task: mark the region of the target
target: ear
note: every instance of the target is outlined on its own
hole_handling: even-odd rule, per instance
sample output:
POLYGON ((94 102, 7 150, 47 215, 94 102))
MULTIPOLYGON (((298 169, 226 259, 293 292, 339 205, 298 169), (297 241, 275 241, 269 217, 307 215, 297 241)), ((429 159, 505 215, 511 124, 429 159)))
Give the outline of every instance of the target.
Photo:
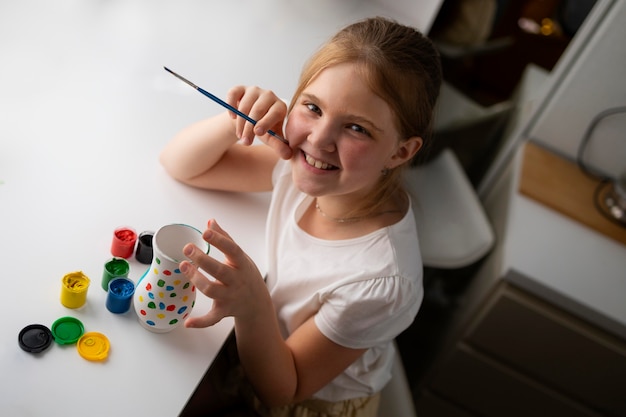
POLYGON ((420 150, 423 144, 423 138, 415 136, 399 143, 398 147, 395 152, 391 157, 390 161, 387 167, 391 169, 395 168, 412 159, 415 154, 420 150))

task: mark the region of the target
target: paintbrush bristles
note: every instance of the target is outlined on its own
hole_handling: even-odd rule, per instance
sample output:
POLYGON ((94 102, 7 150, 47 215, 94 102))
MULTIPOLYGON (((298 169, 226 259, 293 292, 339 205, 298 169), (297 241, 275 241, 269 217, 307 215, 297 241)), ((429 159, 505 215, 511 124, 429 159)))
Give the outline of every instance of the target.
POLYGON ((198 89, 198 86, 181 76, 168 68, 164 66, 164 69, 182 81, 186 83, 196 89, 198 89))

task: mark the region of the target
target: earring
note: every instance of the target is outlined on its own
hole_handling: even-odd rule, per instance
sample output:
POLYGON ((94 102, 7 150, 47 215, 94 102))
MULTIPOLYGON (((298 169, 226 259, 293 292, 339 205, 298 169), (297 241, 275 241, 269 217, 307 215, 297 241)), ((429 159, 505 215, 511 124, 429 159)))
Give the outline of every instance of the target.
POLYGON ((381 170, 381 175, 383 176, 387 176, 390 170, 390 169, 386 167, 381 170))

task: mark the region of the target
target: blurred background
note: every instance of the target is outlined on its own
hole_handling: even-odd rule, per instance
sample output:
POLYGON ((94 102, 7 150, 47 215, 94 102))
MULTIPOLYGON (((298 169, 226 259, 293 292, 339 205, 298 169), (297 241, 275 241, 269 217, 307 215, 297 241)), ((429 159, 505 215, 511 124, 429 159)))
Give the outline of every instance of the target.
POLYGON ((441 52, 445 83, 439 110, 435 151, 448 147, 453 149, 464 167, 473 185, 478 187, 501 147, 504 134, 510 133, 510 122, 522 103, 517 95, 522 94, 524 74, 528 77, 543 78, 550 74, 596 2, 595 0, 444 0, 429 33, 441 52))

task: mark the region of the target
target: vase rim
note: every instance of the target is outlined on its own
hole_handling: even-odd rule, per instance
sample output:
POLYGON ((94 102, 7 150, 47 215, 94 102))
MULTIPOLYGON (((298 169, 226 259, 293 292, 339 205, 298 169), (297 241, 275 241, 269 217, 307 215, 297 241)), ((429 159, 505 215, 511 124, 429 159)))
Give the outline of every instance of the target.
MULTIPOLYGON (((173 223, 162 226, 158 229, 154 234, 152 243, 154 254, 160 253, 161 257, 171 262, 178 263, 187 258, 183 255, 181 259, 177 259, 169 253, 159 246, 158 242, 160 233, 167 229, 180 227, 184 227, 197 232, 200 237, 199 241, 194 242, 190 240, 189 242, 185 242, 184 244, 191 243, 195 243, 198 247, 198 243, 202 242, 205 246, 206 251, 202 251, 208 254, 210 250, 210 246, 207 242, 202 239, 202 232, 197 228, 188 224, 184 223, 173 223)), ((181 255, 182 253, 182 246, 181 249, 181 255)))

